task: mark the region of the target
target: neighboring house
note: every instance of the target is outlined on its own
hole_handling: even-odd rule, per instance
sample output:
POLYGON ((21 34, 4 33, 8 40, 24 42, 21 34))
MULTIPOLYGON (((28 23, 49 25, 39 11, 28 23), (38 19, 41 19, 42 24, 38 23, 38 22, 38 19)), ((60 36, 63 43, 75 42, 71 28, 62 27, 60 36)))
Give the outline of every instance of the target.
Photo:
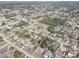
POLYGON ((43 54, 45 50, 43 48, 39 47, 37 47, 35 51, 36 53, 40 53, 43 54))
POLYGON ((50 52, 52 51, 46 51, 43 55, 44 58, 50 58, 54 55, 50 52))

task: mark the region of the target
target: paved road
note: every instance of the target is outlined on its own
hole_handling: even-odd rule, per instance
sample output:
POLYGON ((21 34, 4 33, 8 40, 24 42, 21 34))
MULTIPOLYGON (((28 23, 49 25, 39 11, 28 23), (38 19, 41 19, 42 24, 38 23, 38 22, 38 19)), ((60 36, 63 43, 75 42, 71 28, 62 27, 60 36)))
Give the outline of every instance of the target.
MULTIPOLYGON (((17 49, 21 52, 25 54, 26 55, 31 56, 29 57, 34 58, 34 56, 33 56, 28 53, 17 46, 11 42, 7 40, 8 36, 7 38, 2 35, 4 41, 5 41, 9 44, 17 49)), ((12 35, 11 34, 11 36, 12 36, 12 35)), ((10 37, 10 36, 9 35, 9 37, 10 37)))
MULTIPOLYGON (((0 34, 3 38, 3 40, 7 42, 9 44, 17 49, 21 52, 25 54, 26 55, 27 55, 32 58, 34 58, 34 56, 33 56, 20 48, 11 42, 6 39, 8 38, 14 35, 15 34, 13 34, 8 37, 4 37, 4 35, 0 34)), ((12 25, 16 24, 21 21, 17 21, 17 22, 10 24, 12 25)))
POLYGON ((1 49, 8 45, 7 43, 1 47, 0 48, 1 49))

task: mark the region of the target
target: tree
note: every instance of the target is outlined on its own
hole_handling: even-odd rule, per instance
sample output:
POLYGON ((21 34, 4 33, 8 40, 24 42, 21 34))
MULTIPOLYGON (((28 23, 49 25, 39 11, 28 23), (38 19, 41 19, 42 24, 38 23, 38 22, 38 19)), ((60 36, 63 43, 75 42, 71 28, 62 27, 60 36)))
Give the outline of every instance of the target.
POLYGON ((54 27, 59 25, 62 26, 64 25, 66 20, 65 19, 57 18, 52 18, 48 16, 46 16, 39 22, 42 23, 49 25, 47 29, 49 32, 53 33, 54 31, 54 27))
POLYGON ((4 38, 0 36, 0 42, 4 41, 2 39, 4 38))
POLYGON ((14 53, 14 58, 21 58, 22 57, 22 53, 16 50, 14 53))

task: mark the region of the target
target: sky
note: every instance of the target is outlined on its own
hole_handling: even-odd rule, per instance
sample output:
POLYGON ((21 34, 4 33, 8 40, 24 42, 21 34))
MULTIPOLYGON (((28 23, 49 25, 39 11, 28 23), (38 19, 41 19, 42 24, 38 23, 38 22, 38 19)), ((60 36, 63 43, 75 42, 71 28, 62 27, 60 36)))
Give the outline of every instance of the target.
POLYGON ((79 0, 0 0, 1 1, 79 1, 79 0))

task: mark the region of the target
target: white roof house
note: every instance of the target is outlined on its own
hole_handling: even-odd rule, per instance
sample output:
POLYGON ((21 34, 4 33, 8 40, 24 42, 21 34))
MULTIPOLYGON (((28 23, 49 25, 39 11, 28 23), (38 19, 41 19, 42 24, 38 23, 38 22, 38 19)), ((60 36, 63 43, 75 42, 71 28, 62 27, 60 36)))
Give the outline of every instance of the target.
POLYGON ((52 56, 52 55, 51 51, 46 51, 43 55, 44 58, 51 58, 52 56))
POLYGON ((37 48, 35 51, 35 52, 42 53, 46 50, 42 49, 44 48, 38 47, 37 48))

